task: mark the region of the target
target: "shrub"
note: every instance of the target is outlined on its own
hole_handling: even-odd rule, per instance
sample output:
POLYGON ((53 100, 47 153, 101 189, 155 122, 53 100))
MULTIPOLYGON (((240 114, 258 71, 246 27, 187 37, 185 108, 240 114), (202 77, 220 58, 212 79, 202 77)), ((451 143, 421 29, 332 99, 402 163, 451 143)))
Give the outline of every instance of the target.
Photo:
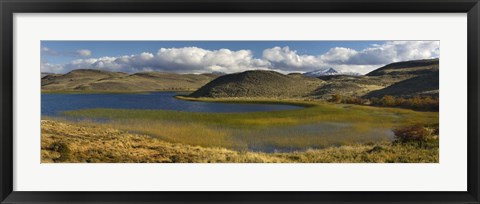
POLYGON ((357 104, 362 105, 368 103, 368 100, 360 98, 361 97, 350 97, 343 100, 344 103, 353 104, 357 104))
POLYGON ((422 97, 418 96, 411 98, 399 98, 387 95, 379 99, 377 98, 372 98, 370 99, 370 103, 375 106, 390 107, 400 107, 412 109, 416 110, 431 111, 438 111, 439 109, 439 101, 437 98, 433 98, 428 96, 422 97))
POLYGON ((384 96, 380 101, 381 105, 384 106, 393 107, 391 106, 396 106, 397 104, 396 98, 392 96, 388 95, 384 96))
POLYGON ((329 102, 338 103, 342 102, 342 98, 343 98, 341 95, 337 94, 333 94, 331 97, 331 99, 329 99, 329 102))
POLYGON ((69 147, 65 142, 54 142, 50 145, 50 149, 59 153, 60 153, 60 157, 54 160, 57 162, 63 162, 68 160, 71 159, 72 152, 69 147))
POLYGON ((429 141, 432 137, 431 133, 424 127, 420 125, 415 125, 413 126, 405 127, 396 129, 393 131, 395 135, 395 141, 398 142, 402 143, 417 142, 421 143, 429 141))

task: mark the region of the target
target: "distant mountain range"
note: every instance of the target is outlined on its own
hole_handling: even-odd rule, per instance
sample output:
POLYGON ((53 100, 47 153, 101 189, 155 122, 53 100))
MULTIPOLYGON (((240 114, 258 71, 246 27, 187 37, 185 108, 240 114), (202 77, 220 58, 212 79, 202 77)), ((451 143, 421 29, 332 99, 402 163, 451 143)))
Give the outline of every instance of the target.
POLYGON ((316 100, 330 99, 333 94, 369 98, 389 95, 407 97, 428 95, 429 96, 438 97, 439 91, 439 59, 427 59, 393 63, 379 68, 365 75, 360 75, 356 73, 345 73, 337 72, 334 68, 330 68, 304 73, 293 73, 286 75, 273 71, 257 70, 231 74, 219 73, 197 74, 180 74, 160 72, 144 72, 132 74, 88 69, 82 69, 74 70, 66 74, 58 74, 42 73, 42 91, 47 92, 132 92, 159 91, 188 91, 193 92, 190 96, 197 97, 226 98, 230 97, 243 98, 309 99, 316 100))
POLYGON ((142 72, 133 74, 129 74, 121 72, 113 72, 90 69, 77 69, 65 74, 49 74, 43 77, 41 81, 42 85, 42 91, 57 92, 132 92, 155 91, 192 91, 196 90, 220 75, 216 74, 180 74, 160 72, 142 72))
POLYGON ((243 97, 248 98, 294 98, 317 99, 329 99, 334 94, 350 97, 350 96, 370 98, 371 97, 382 97, 386 95, 409 97, 420 95, 426 95, 438 97, 438 74, 439 62, 437 58, 432 60, 420 60, 401 62, 390 64, 373 71, 366 75, 349 75, 339 74, 332 68, 312 72, 303 74, 293 74, 285 75, 271 71, 264 71, 258 70, 221 76, 210 82, 193 93, 189 96, 196 97, 212 97, 216 98, 231 97, 239 98, 243 97), (310 76, 316 76, 320 74, 318 77, 307 77, 310 76))

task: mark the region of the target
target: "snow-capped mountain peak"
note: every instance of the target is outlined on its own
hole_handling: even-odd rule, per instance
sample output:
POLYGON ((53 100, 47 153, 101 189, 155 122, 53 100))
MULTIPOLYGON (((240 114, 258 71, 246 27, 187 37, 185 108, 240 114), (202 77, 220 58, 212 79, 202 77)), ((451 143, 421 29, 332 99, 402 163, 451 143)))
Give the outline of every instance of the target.
POLYGON ((318 77, 316 76, 332 75, 336 75, 340 73, 338 72, 334 69, 330 67, 328 68, 326 68, 312 71, 304 73, 304 75, 309 76, 318 77))

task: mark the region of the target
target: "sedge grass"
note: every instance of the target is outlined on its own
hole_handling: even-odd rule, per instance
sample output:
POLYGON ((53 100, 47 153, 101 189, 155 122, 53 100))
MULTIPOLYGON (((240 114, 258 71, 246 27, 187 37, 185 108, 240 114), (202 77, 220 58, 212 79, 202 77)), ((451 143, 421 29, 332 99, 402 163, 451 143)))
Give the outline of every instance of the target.
MULTIPOLYGON (((205 147, 211 147, 226 148, 234 150, 246 150, 273 151, 277 149, 304 150, 310 148, 326 148, 331 146, 354 145, 359 144, 388 142, 388 131, 397 127, 417 124, 438 125, 438 112, 419 112, 411 110, 392 108, 385 108, 351 105, 332 104, 317 102, 297 102, 307 105, 302 109, 279 111, 240 113, 197 113, 176 111, 156 110, 97 109, 78 110, 64 112, 63 114, 70 117, 91 118, 107 118, 108 122, 100 124, 106 128, 112 128, 149 135, 168 142, 205 147), (338 124, 346 126, 339 128, 324 127, 325 124, 338 124), (306 131, 303 126, 319 127, 314 131, 306 131)), ((285 103, 297 103, 291 101, 285 103)))
POLYGON ((292 163, 298 162, 303 163, 356 163, 375 162, 384 163, 388 162, 397 163, 438 163, 438 140, 432 145, 421 147, 411 144, 395 144, 384 142, 373 144, 365 144, 345 145, 337 147, 329 147, 322 149, 311 149, 304 151, 297 151, 285 153, 266 153, 229 150, 225 148, 209 148, 198 146, 167 142, 144 135, 131 133, 112 128, 108 128, 99 123, 82 123, 67 121, 55 121, 51 118, 42 121, 41 128, 42 128, 41 159, 42 163, 58 162, 63 163, 84 163, 88 162, 101 163, 158 163, 162 162, 187 163, 210 163, 214 162, 229 163, 292 163))

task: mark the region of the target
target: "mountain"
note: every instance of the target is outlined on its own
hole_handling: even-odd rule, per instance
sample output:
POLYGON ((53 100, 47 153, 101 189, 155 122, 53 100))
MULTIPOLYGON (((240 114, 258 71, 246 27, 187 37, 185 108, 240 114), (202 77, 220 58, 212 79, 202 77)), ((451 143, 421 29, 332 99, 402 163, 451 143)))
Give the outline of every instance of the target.
POLYGON ((393 84, 385 88, 379 90, 373 91, 365 95, 365 98, 370 98, 375 97, 380 98, 386 95, 396 96, 400 96, 406 98, 417 96, 427 96, 438 97, 439 91, 439 70, 432 72, 401 81, 393 84))
POLYGON ((368 73, 367 76, 392 77, 400 78, 402 79, 385 87, 385 88, 373 91, 365 95, 364 98, 368 98, 375 97, 379 98, 388 95, 407 98, 417 96, 427 96, 438 97, 439 93, 439 59, 427 59, 425 60, 417 60, 392 63, 368 73))
POLYGON ((433 59, 417 60, 398 62, 389 64, 375 70, 365 75, 368 76, 380 76, 389 75, 393 76, 406 75, 419 75, 426 74, 432 72, 438 71, 439 67, 439 58, 433 59))
POLYGON ((325 69, 321 73, 338 74, 313 77, 307 76, 307 74, 293 73, 286 75, 273 71, 257 70, 231 74, 216 73, 196 74, 180 74, 161 72, 144 72, 132 74, 88 69, 74 70, 66 74, 48 74, 42 78, 42 91, 51 92, 59 91, 96 92, 127 92, 150 91, 195 91, 189 96, 196 97, 205 97, 220 98, 224 97, 241 98, 303 99, 322 100, 329 99, 334 95, 340 95, 346 97, 380 98, 386 95, 390 95, 399 97, 428 96, 438 97, 439 91, 439 59, 427 59, 392 63, 379 68, 365 75, 347 75, 337 72, 333 69, 325 69))
POLYGON ((339 74, 336 70, 330 67, 331 68, 326 68, 312 71, 304 73, 305 76, 317 77, 320 76, 331 75, 335 75, 339 74))
POLYGON ((219 76, 212 74, 180 74, 160 72, 144 72, 131 74, 120 72, 113 72, 90 69, 77 69, 65 74, 48 75, 42 78, 42 91, 76 91, 99 92, 126 92, 149 91, 193 91, 209 82, 219 76))
MULTIPOLYGON (((361 97, 365 98, 380 97, 387 95, 402 97, 410 97, 420 95, 438 96, 438 59, 436 60, 419 60, 393 63, 382 67, 373 71, 366 75, 346 75, 337 72, 337 75, 325 75, 317 77, 310 77, 306 74, 292 73, 285 75, 272 71, 248 71, 240 73, 223 75, 212 81, 191 94, 192 97, 207 97, 220 98, 224 97, 241 98, 286 98, 290 99, 295 98, 324 100, 329 99, 334 95, 340 95, 346 97, 361 97)), ((309 73, 310 75, 327 72, 332 73, 328 68, 323 71, 309 73)))
POLYGON ((375 97, 380 98, 387 95, 399 97, 428 96, 438 97, 439 89, 439 59, 427 59, 425 60, 418 60, 399 62, 389 64, 372 71, 364 76, 346 76, 342 75, 328 76, 323 76, 318 78, 327 81, 326 85, 320 87, 315 91, 314 98, 323 99, 328 99, 334 94, 350 97, 352 96, 357 97, 370 98, 375 97))
POLYGON ((192 97, 211 97, 215 98, 232 97, 263 98, 302 98, 309 95, 317 87, 323 83, 323 81, 319 79, 300 75, 285 75, 277 72, 271 71, 255 70, 221 76, 213 80, 190 95, 192 97))

